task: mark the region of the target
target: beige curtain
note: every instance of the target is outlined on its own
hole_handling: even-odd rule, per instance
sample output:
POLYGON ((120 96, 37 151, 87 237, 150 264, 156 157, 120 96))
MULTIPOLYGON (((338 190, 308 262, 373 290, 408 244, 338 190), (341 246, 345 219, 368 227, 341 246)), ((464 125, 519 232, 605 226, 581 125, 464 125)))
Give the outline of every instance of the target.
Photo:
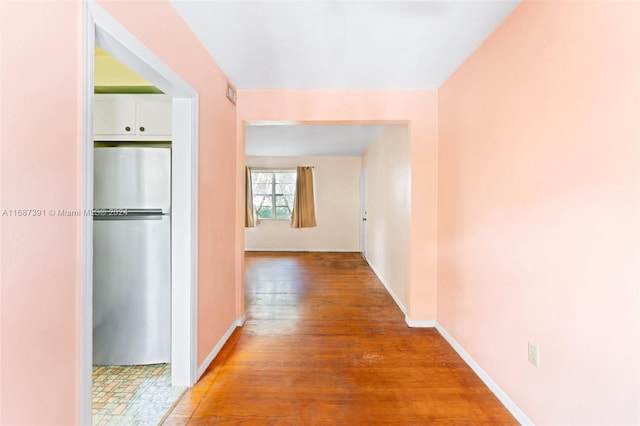
POLYGON ((291 221, 291 227, 295 228, 316 227, 314 199, 314 192, 312 167, 297 167, 297 174, 296 191, 291 221))
POLYGON ((253 203, 252 184, 251 171, 250 167, 245 167, 245 172, 245 227, 256 227, 256 220, 255 209, 253 203))

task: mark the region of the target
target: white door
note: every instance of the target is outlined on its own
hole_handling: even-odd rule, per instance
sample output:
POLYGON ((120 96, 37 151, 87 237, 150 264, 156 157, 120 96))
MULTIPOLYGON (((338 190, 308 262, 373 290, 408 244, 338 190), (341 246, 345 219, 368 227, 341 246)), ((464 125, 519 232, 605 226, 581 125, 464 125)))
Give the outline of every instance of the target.
POLYGON ((361 199, 360 208, 360 250, 363 257, 367 260, 367 172, 366 168, 361 170, 360 185, 360 201, 361 199))

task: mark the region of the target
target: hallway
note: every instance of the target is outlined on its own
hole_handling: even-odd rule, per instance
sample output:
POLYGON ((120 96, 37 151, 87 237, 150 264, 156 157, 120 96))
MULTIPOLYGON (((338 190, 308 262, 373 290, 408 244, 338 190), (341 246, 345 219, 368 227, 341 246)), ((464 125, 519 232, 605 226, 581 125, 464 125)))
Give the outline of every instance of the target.
POLYGON ((515 420, 435 329, 411 329, 406 326, 402 313, 359 253, 250 253, 245 255, 246 323, 234 333, 196 386, 188 390, 166 420, 164 425, 205 424, 416 424, 452 423, 483 424, 516 424, 515 420))

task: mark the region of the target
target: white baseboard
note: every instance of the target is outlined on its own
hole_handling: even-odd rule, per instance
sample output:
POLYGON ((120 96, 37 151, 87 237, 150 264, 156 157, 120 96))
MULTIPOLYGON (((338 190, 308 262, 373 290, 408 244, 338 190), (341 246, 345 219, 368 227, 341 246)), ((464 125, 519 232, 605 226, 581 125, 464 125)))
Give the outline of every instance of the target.
POLYGON ((462 347, 439 323, 435 322, 435 327, 438 331, 460 356, 465 362, 479 377, 521 425, 535 425, 526 415, 515 403, 491 378, 475 361, 462 347))
POLYGON ((369 261, 365 257, 365 260, 378 278, 397 305, 405 316, 407 316, 407 310, 406 308, 392 289, 384 279, 381 275, 369 261))
POLYGON ((436 328, 437 326, 437 322, 433 320, 413 320, 407 315, 405 315, 405 321, 409 328, 436 328))
POLYGON ((245 316, 242 317, 233 322, 233 323, 223 336, 218 342, 203 362, 197 369, 197 374, 196 381, 199 380, 214 359, 223 347, 231 335, 237 327, 241 327, 245 321, 245 316))
POLYGON ((339 252, 358 253, 361 251, 358 249, 349 249, 339 248, 341 249, 323 248, 319 249, 313 248, 245 248, 245 252, 325 252, 329 253, 334 252, 339 252))

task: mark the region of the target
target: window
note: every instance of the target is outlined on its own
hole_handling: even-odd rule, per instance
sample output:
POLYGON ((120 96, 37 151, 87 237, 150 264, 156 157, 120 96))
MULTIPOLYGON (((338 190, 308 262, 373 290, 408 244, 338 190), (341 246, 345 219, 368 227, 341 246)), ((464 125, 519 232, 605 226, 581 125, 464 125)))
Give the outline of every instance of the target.
POLYGON ((259 170, 253 169, 251 172, 253 199, 253 204, 259 219, 290 219, 292 212, 294 201, 297 175, 295 170, 259 170))

